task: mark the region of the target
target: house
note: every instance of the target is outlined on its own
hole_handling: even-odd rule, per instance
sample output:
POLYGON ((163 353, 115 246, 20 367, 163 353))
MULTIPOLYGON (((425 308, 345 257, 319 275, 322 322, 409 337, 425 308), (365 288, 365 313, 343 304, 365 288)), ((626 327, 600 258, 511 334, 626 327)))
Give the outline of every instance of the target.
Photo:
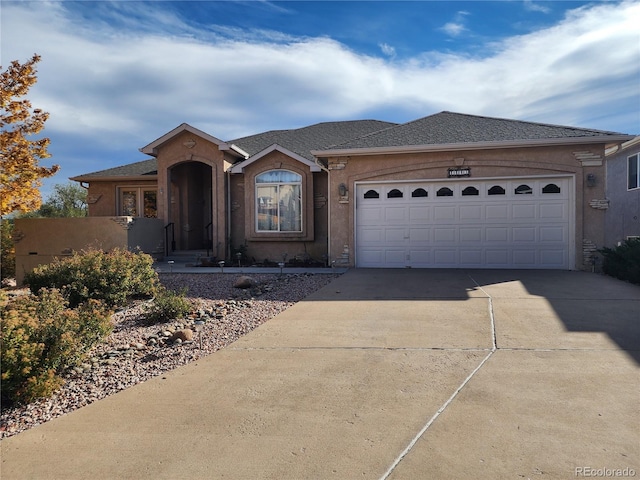
POLYGON ((606 209, 605 232, 605 246, 613 247, 630 238, 640 238, 640 135, 620 145, 614 146, 606 151, 606 166, 607 202, 601 206, 606 209))
POLYGON ((455 113, 445 111, 403 124, 369 120, 320 123, 299 129, 270 131, 225 142, 184 123, 140 149, 151 157, 145 161, 71 178, 88 187, 90 217, 125 219, 155 220, 148 246, 157 253, 205 249, 218 259, 233 259, 237 251, 253 262, 311 259, 351 267, 409 268, 477 268, 590 269, 594 249, 604 245, 606 233, 605 186, 606 177, 605 149, 630 141, 633 136, 612 132, 455 113))

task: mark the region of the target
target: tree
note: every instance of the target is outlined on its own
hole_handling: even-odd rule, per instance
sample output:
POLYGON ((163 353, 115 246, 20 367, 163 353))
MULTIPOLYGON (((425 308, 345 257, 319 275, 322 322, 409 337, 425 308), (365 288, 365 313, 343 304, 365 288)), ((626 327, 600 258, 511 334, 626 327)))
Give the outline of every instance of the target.
POLYGON ((16 60, 12 62, 8 69, 0 74, 0 216, 9 214, 17 210, 26 212, 38 209, 41 204, 41 197, 38 189, 42 184, 40 180, 54 175, 59 169, 58 164, 48 168, 39 165, 39 160, 50 157, 47 148, 50 142, 49 138, 28 139, 41 132, 49 114, 39 109, 33 109, 29 100, 22 98, 27 95, 29 88, 37 82, 37 72, 35 66, 40 60, 40 56, 35 54, 31 59, 22 65, 16 60))
POLYGON ((58 184, 54 185, 54 191, 41 206, 38 210, 22 216, 25 217, 36 217, 57 218, 80 217, 86 217, 88 213, 87 200, 87 193, 86 189, 75 183, 70 182, 66 184, 58 184))

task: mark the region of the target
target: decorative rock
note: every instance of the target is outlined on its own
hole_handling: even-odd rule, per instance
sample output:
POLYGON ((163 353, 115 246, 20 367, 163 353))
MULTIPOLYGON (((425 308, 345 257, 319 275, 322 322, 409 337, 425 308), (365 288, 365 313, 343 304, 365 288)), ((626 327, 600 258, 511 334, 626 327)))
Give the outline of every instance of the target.
POLYGON ((251 277, 247 276, 239 276, 241 277, 237 278, 233 285, 234 288, 245 289, 251 288, 256 286, 257 284, 256 280, 251 277))
POLYGON ((191 340, 193 340, 193 331, 190 329, 185 329, 176 332, 172 335, 171 340, 175 342, 180 339, 180 342, 191 340))

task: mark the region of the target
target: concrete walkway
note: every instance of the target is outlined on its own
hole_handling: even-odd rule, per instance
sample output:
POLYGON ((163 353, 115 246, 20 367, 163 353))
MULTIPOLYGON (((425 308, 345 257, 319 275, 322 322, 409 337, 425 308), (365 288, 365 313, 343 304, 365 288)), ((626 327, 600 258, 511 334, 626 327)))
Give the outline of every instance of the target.
POLYGON ((350 270, 325 288, 276 317, 222 351, 1 442, 3 479, 539 479, 568 479, 621 472, 640 476, 640 288, 606 277, 580 272, 456 270, 350 270))

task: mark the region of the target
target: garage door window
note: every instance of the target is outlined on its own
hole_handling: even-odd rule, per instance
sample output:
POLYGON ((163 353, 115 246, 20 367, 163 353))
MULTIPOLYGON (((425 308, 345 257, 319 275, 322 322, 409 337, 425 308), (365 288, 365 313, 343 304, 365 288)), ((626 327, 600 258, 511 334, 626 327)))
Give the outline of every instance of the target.
POLYGON ((504 188, 498 185, 494 185, 496 186, 492 186, 488 191, 488 195, 505 195, 506 192, 504 188))
POLYGON ((377 191, 373 190, 369 190, 364 194, 364 198, 367 199, 377 199, 379 198, 379 194, 377 191))
POLYGON ((439 189, 436 194, 437 197, 449 197, 453 196, 453 191, 450 189, 446 187, 443 187, 439 189))
POLYGON ((393 189, 387 193, 387 198, 403 198, 403 192, 397 189, 393 189))
POLYGON ((462 190, 462 196, 478 196, 479 194, 479 190, 476 188, 472 186, 469 186, 462 190))
POLYGON ((428 192, 423 188, 418 188, 414 190, 413 191, 411 196, 414 198, 424 197, 428 197, 428 192))
POLYGON ((517 195, 520 194, 533 194, 533 189, 528 185, 521 185, 516 188, 514 193, 517 195))
POLYGON ((542 193, 544 194, 548 194, 561 193, 561 191, 560 187, 555 184, 549 184, 544 187, 543 186, 542 193))

